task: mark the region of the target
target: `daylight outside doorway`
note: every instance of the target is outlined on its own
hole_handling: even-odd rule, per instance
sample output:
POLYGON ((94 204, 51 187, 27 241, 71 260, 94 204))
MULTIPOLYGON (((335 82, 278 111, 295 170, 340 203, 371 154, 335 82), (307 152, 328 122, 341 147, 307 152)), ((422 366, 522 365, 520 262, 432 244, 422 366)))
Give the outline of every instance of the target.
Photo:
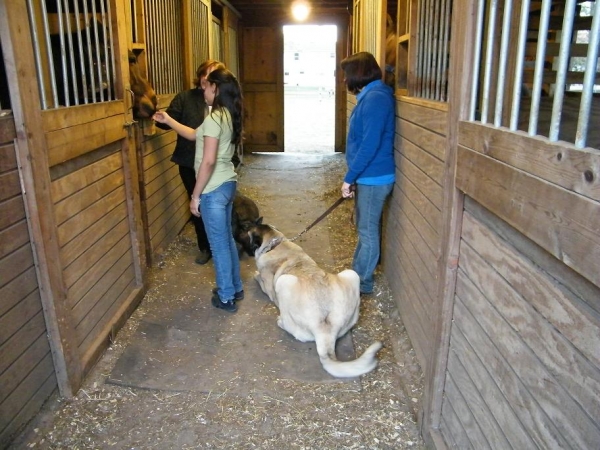
POLYGON ((284 148, 286 153, 325 154, 334 152, 335 136, 335 85, 336 45, 337 27, 333 25, 287 25, 283 27, 284 33, 284 87, 285 135, 284 148))

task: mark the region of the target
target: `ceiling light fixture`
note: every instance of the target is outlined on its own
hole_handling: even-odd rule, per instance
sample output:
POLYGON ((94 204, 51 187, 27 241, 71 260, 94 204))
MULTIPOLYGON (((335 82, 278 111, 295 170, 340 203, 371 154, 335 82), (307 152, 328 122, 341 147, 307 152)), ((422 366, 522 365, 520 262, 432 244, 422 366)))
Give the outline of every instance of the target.
POLYGON ((298 21, 303 21, 307 19, 309 15, 310 11, 310 6, 308 2, 304 0, 297 0, 292 3, 291 9, 294 19, 298 21))

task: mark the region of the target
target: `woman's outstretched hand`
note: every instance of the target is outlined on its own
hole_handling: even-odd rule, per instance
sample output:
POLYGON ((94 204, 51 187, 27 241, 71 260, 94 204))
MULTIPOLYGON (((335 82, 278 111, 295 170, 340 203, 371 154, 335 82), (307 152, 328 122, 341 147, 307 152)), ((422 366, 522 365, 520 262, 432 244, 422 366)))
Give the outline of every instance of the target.
POLYGON ((167 124, 168 122, 171 118, 165 111, 157 111, 152 117, 156 122, 163 123, 167 124))

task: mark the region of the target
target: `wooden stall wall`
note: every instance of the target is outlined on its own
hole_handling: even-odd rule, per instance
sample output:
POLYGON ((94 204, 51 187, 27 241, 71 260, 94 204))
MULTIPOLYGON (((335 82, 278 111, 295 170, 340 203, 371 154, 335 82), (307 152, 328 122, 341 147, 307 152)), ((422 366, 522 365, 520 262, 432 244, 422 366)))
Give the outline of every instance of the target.
MULTIPOLYGON (((439 429, 444 441, 436 447, 477 448, 597 448, 600 441, 600 247, 600 181, 600 150, 594 147, 578 148, 571 144, 475 121, 465 121, 469 95, 471 74, 456 72, 452 98, 456 121, 452 120, 457 139, 454 151, 456 162, 455 189, 466 199, 460 217, 458 263, 451 312, 446 318, 450 342, 446 361, 441 354, 438 360, 444 369, 443 386, 434 394, 433 405, 440 401, 439 429)), ((454 51, 467 68, 472 58, 473 24, 463 21, 455 27, 460 30, 454 51)), ((476 2, 461 1, 459 7, 466 12, 472 10, 476 2)), ((539 118, 541 124, 548 124, 549 118, 542 107, 539 118)), ((592 131, 590 143, 597 143, 592 131)), ((563 110, 569 111, 569 101, 563 110)), ((542 132, 548 127, 540 125, 542 132)))
POLYGON ((446 141, 447 108, 445 104, 406 97, 401 97, 397 103, 396 137, 395 141, 396 181, 390 201, 384 238, 383 263, 386 276, 424 373, 429 373, 428 360, 435 349, 433 329, 438 312, 437 292, 439 279, 438 264, 441 254, 441 240, 445 149, 446 141))
MULTIPOLYGON (((459 267, 442 415, 441 431, 447 443, 456 448, 597 448, 600 441, 600 289, 475 201, 467 197, 463 222, 459 267)), ((527 196, 536 196, 540 191, 531 191, 527 196)), ((555 202, 557 196, 551 195, 548 201, 555 202)), ((517 190, 515 197, 521 197, 524 193, 517 190)), ((491 183, 483 177, 482 183, 491 183)))
POLYGON ((12 113, 0 118, 0 272, 2 276, 0 280, 0 447, 4 448, 10 441, 12 435, 38 412, 45 400, 57 390, 57 381, 43 311, 34 258, 21 186, 15 147, 16 134, 12 113))
MULTIPOLYGON (((58 387, 62 395, 68 397, 77 391, 84 377, 144 294, 143 267, 140 255, 142 235, 137 186, 137 167, 129 135, 125 126, 129 121, 126 103, 122 100, 127 78, 126 50, 123 46, 125 31, 115 18, 124 15, 123 4, 118 2, 109 19, 113 25, 117 100, 70 107, 42 107, 34 54, 35 49, 29 24, 35 22, 26 6, 19 2, 1 2, 2 40, 16 129, 16 156, 20 173, 20 187, 25 193, 25 209, 31 237, 45 319, 58 387)), ((20 397, 22 408, 27 404, 27 397, 20 397)), ((24 324, 20 332, 28 332, 28 324, 24 324)))

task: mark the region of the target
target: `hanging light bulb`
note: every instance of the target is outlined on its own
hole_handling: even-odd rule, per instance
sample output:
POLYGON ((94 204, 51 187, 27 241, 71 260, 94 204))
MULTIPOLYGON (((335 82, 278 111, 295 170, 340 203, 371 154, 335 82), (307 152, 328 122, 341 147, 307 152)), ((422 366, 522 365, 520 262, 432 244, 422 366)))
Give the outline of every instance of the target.
POLYGON ((310 11, 310 5, 307 1, 303 0, 297 0, 292 3, 291 8, 294 19, 298 21, 302 21, 306 20, 309 15, 310 11))

